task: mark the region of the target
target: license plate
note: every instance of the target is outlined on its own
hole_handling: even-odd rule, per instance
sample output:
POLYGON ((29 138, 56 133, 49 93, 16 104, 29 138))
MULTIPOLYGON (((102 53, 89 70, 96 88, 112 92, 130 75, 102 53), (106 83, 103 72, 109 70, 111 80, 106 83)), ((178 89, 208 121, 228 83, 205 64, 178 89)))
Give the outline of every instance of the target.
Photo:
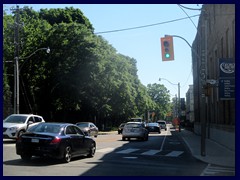
POLYGON ((39 143, 39 139, 31 139, 31 142, 35 143, 39 143))

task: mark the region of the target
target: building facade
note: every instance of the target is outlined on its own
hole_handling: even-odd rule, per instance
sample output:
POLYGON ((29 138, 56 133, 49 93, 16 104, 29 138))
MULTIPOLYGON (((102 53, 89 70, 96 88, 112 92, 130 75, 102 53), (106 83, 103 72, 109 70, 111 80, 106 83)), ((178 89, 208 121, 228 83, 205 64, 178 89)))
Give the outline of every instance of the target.
POLYGON ((194 121, 194 102, 193 89, 193 85, 189 85, 189 88, 186 94, 186 120, 189 126, 193 125, 194 121))
MULTIPOLYGON (((235 92, 235 74, 229 82, 230 83, 229 88, 232 94, 227 98, 221 98, 220 94, 223 90, 221 84, 221 74, 220 65, 221 59, 224 59, 226 64, 231 61, 232 67, 235 72, 235 4, 207 4, 202 6, 202 9, 198 24, 198 30, 192 46, 193 79, 194 109, 194 132, 201 135, 204 133, 206 137, 215 141, 235 151, 235 97, 232 97, 235 92)), ((224 91, 228 89, 225 87, 224 91)))

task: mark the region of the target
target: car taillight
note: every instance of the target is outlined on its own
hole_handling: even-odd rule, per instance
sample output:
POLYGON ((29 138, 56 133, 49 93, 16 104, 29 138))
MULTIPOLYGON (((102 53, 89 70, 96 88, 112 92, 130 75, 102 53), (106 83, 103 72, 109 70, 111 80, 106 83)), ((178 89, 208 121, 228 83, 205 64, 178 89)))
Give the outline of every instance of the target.
POLYGON ((50 143, 51 144, 57 144, 61 142, 61 138, 57 137, 53 139, 50 143))
POLYGON ((20 136, 18 136, 16 140, 16 142, 21 142, 22 141, 22 137, 20 136))

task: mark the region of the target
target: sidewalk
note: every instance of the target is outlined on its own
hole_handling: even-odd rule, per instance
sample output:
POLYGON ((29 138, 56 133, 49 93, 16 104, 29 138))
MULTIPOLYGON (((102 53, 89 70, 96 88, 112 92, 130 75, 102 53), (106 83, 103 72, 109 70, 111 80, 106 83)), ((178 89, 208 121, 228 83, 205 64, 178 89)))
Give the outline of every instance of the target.
POLYGON ((231 150, 217 143, 212 140, 208 139, 205 140, 205 150, 206 154, 205 156, 201 156, 201 136, 199 136, 192 132, 184 129, 182 129, 180 133, 179 131, 179 134, 183 139, 189 148, 193 156, 198 159, 207 163, 217 165, 231 167, 235 167, 235 151, 231 151, 231 150))

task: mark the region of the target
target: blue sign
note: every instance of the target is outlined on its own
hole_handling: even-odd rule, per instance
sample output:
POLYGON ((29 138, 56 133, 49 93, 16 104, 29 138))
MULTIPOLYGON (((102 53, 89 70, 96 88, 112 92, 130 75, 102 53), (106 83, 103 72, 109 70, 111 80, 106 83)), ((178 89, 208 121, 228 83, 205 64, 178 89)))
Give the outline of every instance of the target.
POLYGON ((228 59, 224 58, 226 59, 219 59, 219 96, 220 100, 234 100, 235 98, 235 60, 233 59, 228 59))
POLYGON ((219 82, 219 96, 221 100, 234 100, 235 98, 235 80, 234 78, 230 79, 231 78, 227 79, 220 79, 219 82))
POLYGON ((220 71, 219 77, 222 78, 226 78, 228 77, 235 78, 235 60, 233 59, 229 59, 223 58, 225 59, 219 59, 219 73, 220 71))

